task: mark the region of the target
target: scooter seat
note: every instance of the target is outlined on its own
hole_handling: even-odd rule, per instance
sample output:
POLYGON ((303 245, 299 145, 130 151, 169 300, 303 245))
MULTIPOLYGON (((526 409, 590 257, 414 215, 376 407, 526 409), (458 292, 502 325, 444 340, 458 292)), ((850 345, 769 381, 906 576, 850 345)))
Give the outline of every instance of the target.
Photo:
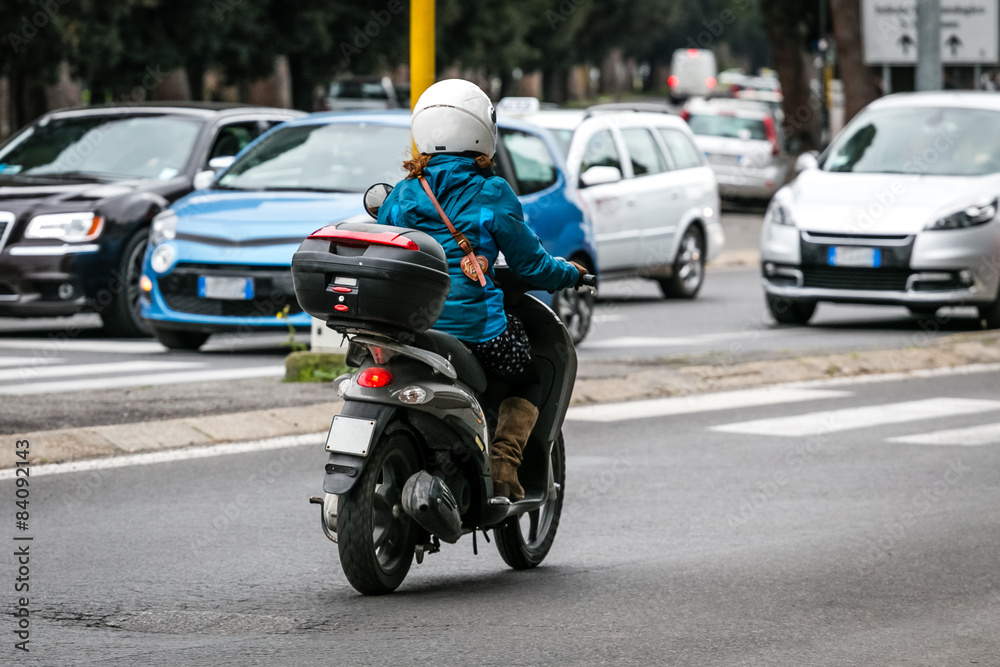
POLYGON ((418 335, 415 342, 417 347, 433 352, 449 360, 455 368, 459 378, 477 393, 482 393, 487 388, 487 379, 484 371, 478 360, 461 341, 446 333, 431 329, 418 335))

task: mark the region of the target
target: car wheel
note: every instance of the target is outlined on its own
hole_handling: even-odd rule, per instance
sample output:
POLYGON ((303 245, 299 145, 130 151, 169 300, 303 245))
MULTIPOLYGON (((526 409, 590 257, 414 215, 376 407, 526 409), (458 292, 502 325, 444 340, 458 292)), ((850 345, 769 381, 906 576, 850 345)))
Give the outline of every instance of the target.
POLYGON ((705 266, 705 240, 700 229, 692 226, 687 229, 682 237, 674 264, 672 277, 658 281, 665 297, 692 299, 696 297, 704 282, 705 266))
MULTIPOLYGON (((590 328, 595 307, 596 298, 592 290, 588 288, 575 289, 569 288, 553 293, 552 308, 566 328, 574 344, 579 344, 584 340, 590 328)), ((594 269, 587 262, 578 258, 574 260, 586 267, 588 273, 592 273, 594 269)))
POLYGON ((768 294, 766 298, 769 312, 778 323, 792 325, 806 325, 814 314, 817 307, 817 302, 795 300, 768 294))
POLYGON ((199 332, 162 330, 156 329, 154 333, 159 342, 169 349, 176 350, 183 350, 196 351, 206 342, 210 334, 199 332))
POLYGON ((140 282, 143 261, 148 239, 148 229, 142 229, 131 237, 125 244, 117 269, 117 275, 120 279, 120 285, 112 291, 112 299, 100 312, 105 332, 111 337, 150 337, 153 332, 147 321, 141 316, 140 293, 140 282))

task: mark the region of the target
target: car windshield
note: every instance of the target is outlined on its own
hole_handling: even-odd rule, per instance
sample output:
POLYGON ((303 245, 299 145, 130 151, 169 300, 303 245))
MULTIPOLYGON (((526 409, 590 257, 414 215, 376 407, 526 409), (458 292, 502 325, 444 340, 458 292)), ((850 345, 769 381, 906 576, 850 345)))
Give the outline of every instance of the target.
POLYGON ((314 190, 344 192, 364 192, 371 184, 382 182, 394 184, 404 176, 402 162, 410 153, 411 140, 409 128, 363 123, 332 123, 323 125, 298 125, 276 130, 262 140, 229 168, 219 181, 219 186, 228 189, 259 190, 314 190))
POLYGON ((42 120, 28 129, 0 151, 0 176, 68 176, 109 180, 138 179, 171 179, 182 171, 189 160, 201 126, 199 120, 163 115, 119 116, 91 116, 42 120))
POLYGON ((688 122, 692 131, 697 135, 730 138, 742 138, 741 133, 749 132, 749 139, 767 141, 767 134, 765 124, 762 119, 747 118, 734 115, 718 114, 699 114, 695 113, 690 115, 688 122))
POLYGON ((822 166, 825 171, 865 173, 899 173, 947 176, 975 176, 1000 172, 1000 112, 980 109, 928 107, 886 109, 872 111, 859 118, 834 144, 822 166))

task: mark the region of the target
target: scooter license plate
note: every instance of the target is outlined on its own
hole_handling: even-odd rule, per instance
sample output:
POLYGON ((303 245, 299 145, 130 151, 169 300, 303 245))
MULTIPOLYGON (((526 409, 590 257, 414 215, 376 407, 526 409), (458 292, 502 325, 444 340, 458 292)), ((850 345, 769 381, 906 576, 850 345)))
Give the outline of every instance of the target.
POLYGON ((365 457, 370 450, 377 421, 336 415, 333 419, 325 447, 327 451, 365 457))

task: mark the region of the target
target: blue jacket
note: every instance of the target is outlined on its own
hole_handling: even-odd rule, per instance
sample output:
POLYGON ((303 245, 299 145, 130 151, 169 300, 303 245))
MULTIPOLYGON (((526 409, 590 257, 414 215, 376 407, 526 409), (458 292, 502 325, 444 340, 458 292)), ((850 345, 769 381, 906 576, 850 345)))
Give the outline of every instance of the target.
POLYGON ((508 267, 517 275, 539 289, 557 290, 573 286, 580 278, 577 269, 564 260, 554 258, 545 251, 539 239, 524 221, 521 205, 508 183, 500 177, 479 171, 471 158, 451 155, 435 155, 429 162, 424 175, 443 208, 457 229, 469 239, 478 255, 483 255, 490 261, 486 288, 465 276, 460 267, 463 255, 417 179, 405 179, 397 184, 379 210, 378 223, 415 229, 430 234, 445 249, 451 281, 451 290, 435 328, 470 343, 484 342, 501 334, 507 326, 502 292, 493 282, 493 268, 499 253, 503 252, 508 267))

